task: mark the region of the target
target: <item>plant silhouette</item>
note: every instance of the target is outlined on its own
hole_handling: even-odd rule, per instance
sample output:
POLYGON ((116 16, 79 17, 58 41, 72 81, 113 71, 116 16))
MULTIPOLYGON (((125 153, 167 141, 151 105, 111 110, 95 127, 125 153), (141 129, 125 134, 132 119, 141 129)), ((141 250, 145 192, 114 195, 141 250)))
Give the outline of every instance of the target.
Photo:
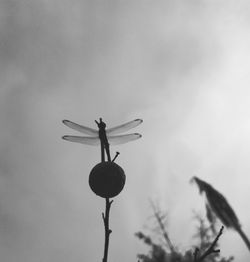
POLYGON ((191 245, 190 249, 184 252, 180 251, 172 242, 169 235, 166 224, 166 220, 167 216, 162 210, 156 207, 156 205, 151 202, 151 206, 153 210, 153 216, 156 222, 157 228, 152 228, 151 234, 146 234, 140 231, 134 234, 137 238, 145 243, 149 248, 149 252, 146 254, 138 254, 139 261, 144 262, 200 262, 204 261, 209 262, 233 262, 233 257, 226 258, 220 256, 219 244, 218 241, 222 234, 223 228, 222 226, 220 230, 221 231, 217 232, 213 230, 215 226, 215 220, 212 222, 207 219, 203 218, 199 215, 195 214, 194 218, 198 223, 195 234, 194 235, 194 239, 199 242, 195 245, 191 245), (156 232, 153 237, 152 232, 156 232), (160 239, 157 241, 152 239, 160 239))
POLYGON ((206 208, 207 206, 207 214, 209 217, 209 211, 212 218, 212 212, 220 219, 224 226, 228 227, 226 228, 231 228, 238 232, 241 237, 245 243, 248 249, 250 250, 250 242, 248 238, 242 229, 238 218, 236 214, 224 196, 220 193, 208 183, 202 180, 197 177, 193 177, 192 180, 198 185, 200 193, 205 192, 207 203, 206 208))

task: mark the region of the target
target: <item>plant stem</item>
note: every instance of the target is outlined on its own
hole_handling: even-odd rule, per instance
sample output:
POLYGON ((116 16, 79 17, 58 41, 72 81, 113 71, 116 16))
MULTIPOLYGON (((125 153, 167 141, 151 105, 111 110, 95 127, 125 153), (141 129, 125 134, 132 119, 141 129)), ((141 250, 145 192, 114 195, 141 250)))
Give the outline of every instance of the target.
POLYGON ((163 236, 167 243, 172 253, 175 253, 175 249, 172 243, 171 242, 171 241, 165 228, 164 224, 162 220, 162 216, 160 215, 160 211, 158 211, 156 207, 152 201, 150 201, 154 214, 155 217, 158 223, 163 234, 163 236))
POLYGON ((247 246, 247 247, 250 251, 250 242, 246 235, 245 234, 240 227, 236 229, 240 235, 247 246))
POLYGON ((101 261, 106 262, 108 261, 108 255, 109 241, 109 237, 112 231, 109 227, 109 214, 111 205, 113 201, 112 199, 110 202, 109 198, 105 198, 106 202, 105 216, 103 212, 102 214, 103 222, 104 222, 105 234, 104 253, 103 260, 101 261))

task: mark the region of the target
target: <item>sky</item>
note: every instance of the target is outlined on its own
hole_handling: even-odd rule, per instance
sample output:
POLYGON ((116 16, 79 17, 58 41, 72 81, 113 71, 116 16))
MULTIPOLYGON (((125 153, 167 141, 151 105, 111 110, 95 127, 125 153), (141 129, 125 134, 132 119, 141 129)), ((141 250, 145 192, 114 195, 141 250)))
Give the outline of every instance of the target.
MULTIPOLYGON (((134 233, 145 228, 152 213, 148 199, 156 201, 168 214, 168 227, 171 240, 184 252, 194 244, 192 237, 196 225, 193 219, 193 209, 205 215, 204 200, 199 194, 197 187, 189 183, 190 178, 195 175, 209 182, 225 196, 236 212, 246 234, 250 236, 250 214, 248 209, 250 194, 250 161, 250 78, 249 74, 250 62, 250 3, 246 0, 209 0, 172 1, 126 0, 110 1, 50 0, 0 0, 0 117, 1 121, 0 156, 0 248, 1 260, 5 262, 32 262, 101 261, 103 253, 104 232, 101 215, 105 206, 105 201, 93 193, 88 185, 88 176, 91 170, 100 160, 100 148, 62 141, 61 135, 78 134, 62 124, 61 120, 66 119, 95 128, 95 120, 102 116, 108 127, 115 126, 133 119, 142 118, 145 122, 132 131, 142 133, 142 139, 110 149, 113 156, 117 150, 121 153, 116 161, 126 172, 126 184, 124 190, 115 198, 111 209, 110 226, 113 231, 110 239, 109 261, 136 261, 136 254, 146 251, 144 245, 135 238, 134 233)), ((250 259, 249 252, 240 237, 232 231, 226 229, 220 240, 222 256, 234 255, 237 262, 244 262, 250 259)))

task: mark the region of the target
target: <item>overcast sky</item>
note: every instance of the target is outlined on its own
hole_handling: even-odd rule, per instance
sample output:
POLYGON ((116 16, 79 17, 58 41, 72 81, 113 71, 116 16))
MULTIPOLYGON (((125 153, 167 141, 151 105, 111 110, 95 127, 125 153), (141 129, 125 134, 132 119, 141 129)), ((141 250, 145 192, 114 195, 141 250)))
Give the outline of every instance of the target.
MULTIPOLYGON (((250 237, 250 214, 249 210, 250 188, 250 75, 250 6, 249 1, 212 0, 150 1, 121 0, 116 1, 44 0, 0 0, 0 118, 1 122, 0 155, 0 250, 1 262, 63 262, 102 261, 104 236, 101 216, 105 201, 93 194, 88 185, 88 175, 93 166, 100 161, 100 148, 65 142, 60 137, 66 134, 77 134, 60 123, 63 118, 95 128, 94 120, 103 117, 109 127, 137 118, 142 118, 145 122, 134 130, 144 135, 140 140, 111 149, 113 156, 117 149, 121 154, 116 162, 126 171, 127 180, 124 190, 115 200, 111 210, 111 224, 110 261, 136 261, 136 254, 146 249, 134 236, 135 232, 142 229, 151 214, 148 198, 156 199, 169 215, 168 225, 171 240, 185 252, 194 243, 192 238, 195 228, 192 210, 205 214, 203 200, 195 186, 188 183, 193 174, 211 183, 224 194, 236 212, 246 234, 250 237)), ((244 262, 250 259, 249 253, 240 237, 233 231, 226 230, 220 240, 223 256, 234 255, 237 262, 244 262)))

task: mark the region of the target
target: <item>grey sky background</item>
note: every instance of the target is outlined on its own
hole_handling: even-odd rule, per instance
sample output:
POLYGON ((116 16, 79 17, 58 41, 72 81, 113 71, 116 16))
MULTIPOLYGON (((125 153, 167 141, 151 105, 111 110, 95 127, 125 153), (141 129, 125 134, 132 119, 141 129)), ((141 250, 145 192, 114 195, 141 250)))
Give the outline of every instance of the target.
MULTIPOLYGON (((199 195, 196 187, 189 184, 189 179, 195 174, 211 183, 225 195, 235 210, 247 235, 250 236, 249 208, 250 168, 250 91, 249 87, 250 45, 250 3, 245 1, 133 1, 0 0, 0 109, 1 129, 0 148, 0 255, 3 262, 100 261, 103 254, 103 226, 101 216, 104 206, 104 200, 95 196, 88 187, 88 176, 92 167, 100 161, 99 149, 61 141, 61 135, 75 133, 60 123, 63 118, 94 127, 94 120, 102 116, 110 127, 137 118, 143 118, 144 123, 134 130, 143 134, 142 140, 112 148, 113 155, 116 150, 122 152, 117 162, 123 167, 128 177, 123 192, 116 198, 111 211, 111 226, 110 261, 136 261, 136 254, 146 249, 134 236, 134 232, 142 229, 151 214, 148 198, 156 199, 169 214, 169 229, 171 240, 183 250, 190 248, 195 227, 192 210, 197 210, 204 214, 204 201, 199 195)), ((239 236, 234 232, 226 230, 220 241, 223 255, 235 255, 237 262, 249 261, 249 253, 239 236)))

